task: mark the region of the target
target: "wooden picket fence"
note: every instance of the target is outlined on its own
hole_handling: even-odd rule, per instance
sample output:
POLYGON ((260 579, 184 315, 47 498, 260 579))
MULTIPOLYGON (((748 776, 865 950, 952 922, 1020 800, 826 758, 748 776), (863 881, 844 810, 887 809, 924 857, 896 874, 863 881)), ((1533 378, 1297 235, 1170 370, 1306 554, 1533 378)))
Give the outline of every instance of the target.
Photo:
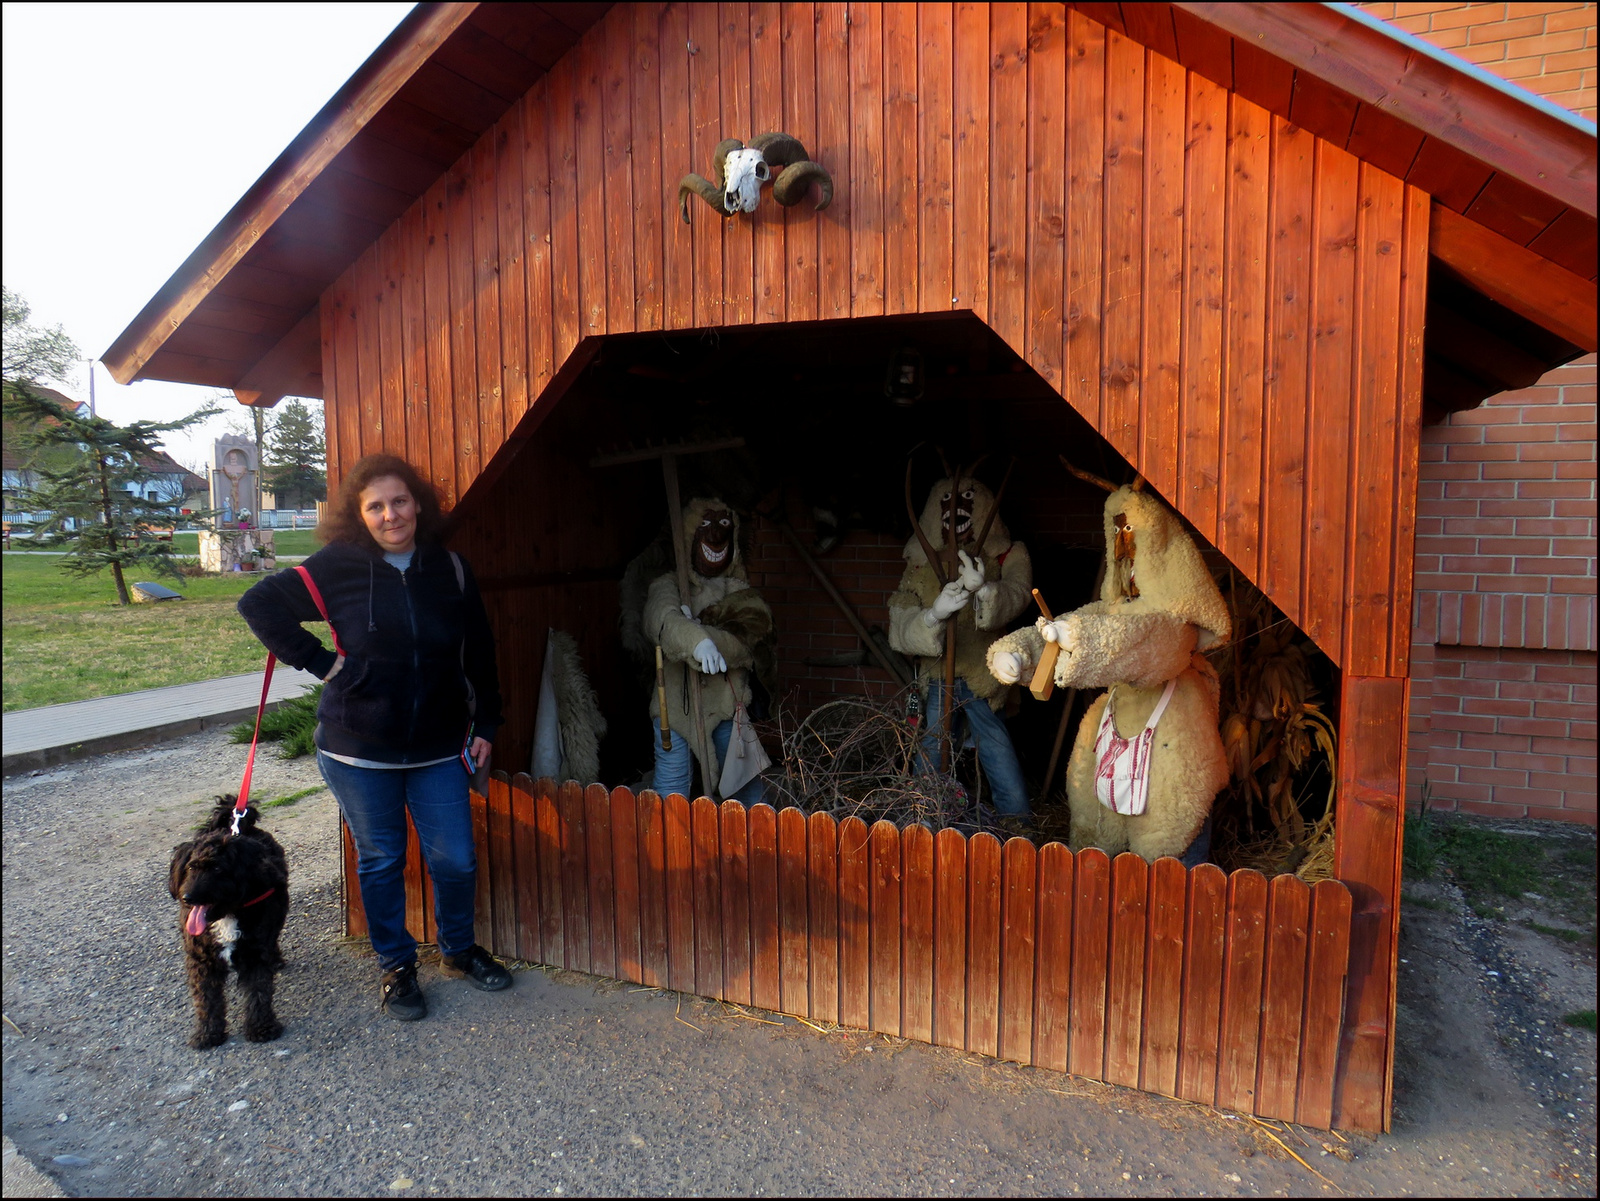
MULTIPOLYGON (((786 810, 528 778, 496 772, 486 796, 472 795, 478 862, 477 939, 500 955, 952 1047, 1253 1114, 1324 1127, 1331 1123, 1349 954, 1351 895, 1337 880, 1308 886, 1296 878, 1143 859, 974 835, 786 810)), ((431 890, 413 832, 406 873, 408 926, 421 942, 436 939, 431 890)), ((352 845, 345 832, 346 933, 365 934, 352 845)))

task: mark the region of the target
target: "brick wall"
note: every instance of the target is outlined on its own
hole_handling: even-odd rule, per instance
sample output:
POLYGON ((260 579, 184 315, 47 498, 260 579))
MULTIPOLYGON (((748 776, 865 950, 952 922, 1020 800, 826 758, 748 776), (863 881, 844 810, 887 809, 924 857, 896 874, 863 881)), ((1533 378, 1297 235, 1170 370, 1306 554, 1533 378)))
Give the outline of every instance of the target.
POLYGON ((1558 1, 1545 3, 1365 3, 1359 7, 1433 44, 1593 120, 1596 115, 1596 5, 1558 1))
POLYGON ((1596 367, 1593 355, 1547 374, 1534 388, 1506 393, 1423 431, 1416 546, 1417 598, 1412 667, 1412 709, 1408 776, 1414 803, 1426 778, 1434 805, 1506 816, 1562 817, 1594 824, 1596 776, 1596 367))

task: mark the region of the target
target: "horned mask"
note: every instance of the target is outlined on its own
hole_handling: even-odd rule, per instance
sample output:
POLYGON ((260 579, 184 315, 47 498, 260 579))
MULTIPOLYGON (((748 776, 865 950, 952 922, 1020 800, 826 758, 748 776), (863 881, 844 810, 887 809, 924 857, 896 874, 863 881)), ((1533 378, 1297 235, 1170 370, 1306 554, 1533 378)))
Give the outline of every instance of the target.
POLYGON ((679 183, 680 214, 685 223, 689 222, 688 196, 693 192, 726 217, 738 212, 753 212, 759 203, 762 184, 772 182, 774 199, 788 208, 803 199, 813 181, 819 182, 821 190, 817 211, 827 208, 833 197, 833 181, 822 165, 812 161, 801 141, 779 131, 757 135, 748 146, 736 138, 724 139, 713 152, 713 178, 709 180, 695 173, 686 174, 679 183))

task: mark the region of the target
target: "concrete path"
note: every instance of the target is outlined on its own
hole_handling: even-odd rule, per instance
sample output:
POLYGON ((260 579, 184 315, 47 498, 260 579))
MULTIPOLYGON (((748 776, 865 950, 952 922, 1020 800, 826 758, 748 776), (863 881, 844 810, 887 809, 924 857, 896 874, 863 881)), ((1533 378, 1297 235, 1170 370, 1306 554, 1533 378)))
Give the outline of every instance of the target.
MULTIPOLYGON (((252 718, 260 698, 263 674, 258 672, 193 683, 5 713, 0 721, 4 776, 41 768, 89 755, 146 745, 177 736, 252 718)), ((270 705, 296 696, 318 682, 312 674, 278 665, 268 697, 270 705)))

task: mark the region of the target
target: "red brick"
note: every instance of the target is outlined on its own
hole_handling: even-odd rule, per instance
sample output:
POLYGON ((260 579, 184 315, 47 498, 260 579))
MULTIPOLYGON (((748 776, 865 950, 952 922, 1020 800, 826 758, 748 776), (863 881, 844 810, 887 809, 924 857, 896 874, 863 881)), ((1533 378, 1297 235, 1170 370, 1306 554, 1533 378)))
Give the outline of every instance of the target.
POLYGON ((1577 537, 1575 538, 1557 538, 1552 541, 1551 550, 1553 554, 1571 558, 1586 565, 1583 574, 1593 574, 1595 559, 1593 552, 1594 542, 1592 537, 1577 537))
MULTIPOLYGON (((1562 460, 1587 462, 1593 464, 1595 456, 1595 448, 1592 442, 1588 444, 1562 443, 1534 443, 1524 444, 1516 448, 1520 461, 1562 460)), ((1491 447, 1485 446, 1477 448, 1452 448, 1452 449, 1488 451, 1491 447)), ((1452 453, 1451 458, 1457 457, 1452 453)))
POLYGON ((1528 480, 1518 483, 1518 497, 1525 499, 1591 499, 1593 487, 1584 481, 1528 480))
POLYGON ((1587 576, 1593 560, 1573 557, 1530 556, 1516 558, 1513 570, 1517 575, 1587 576))
POLYGON ((1465 572, 1482 574, 1491 573, 1511 573, 1514 569, 1514 559, 1509 555, 1497 557, 1478 555, 1444 555, 1442 566, 1446 572, 1465 572))
POLYGON ((1549 515, 1552 505, 1538 501, 1516 500, 1484 500, 1479 504, 1480 513, 1486 517, 1506 516, 1511 517, 1543 517, 1549 515))
MULTIPOLYGON (((1572 728, 1574 724, 1566 721, 1535 718, 1502 717, 1496 728, 1501 732, 1515 734, 1526 734, 1537 737, 1575 737, 1577 732, 1572 728)), ((1464 717, 1463 722, 1484 720, 1480 718, 1470 718, 1464 717)))
MULTIPOLYGON (((1453 462, 1501 462, 1529 460, 1539 457, 1531 453, 1522 453, 1522 448, 1515 444, 1504 444, 1477 443, 1452 445, 1447 448, 1447 460, 1453 462)), ((1547 457, 1563 459, 1577 456, 1554 452, 1564 449, 1565 444, 1551 443, 1541 445, 1551 452, 1547 457)), ((1535 449, 1529 446, 1528 451, 1535 449)))
POLYGON ((1591 653, 1588 663, 1571 662, 1550 662, 1537 664, 1532 678, 1542 681, 1576 684, 1592 684, 1596 678, 1596 667, 1591 653))
POLYGON ((1558 468, 1566 464, 1546 463, 1508 462, 1484 463, 1480 469, 1484 479, 1547 480, 1556 478, 1560 474, 1558 468))
POLYGON ((1525 772, 1564 773, 1567 769, 1567 757, 1558 755, 1539 755, 1498 752, 1492 756, 1494 767, 1509 770, 1520 770, 1525 772))
MULTIPOLYGON (((1580 538, 1590 534, 1593 524, 1585 518, 1557 518, 1553 517, 1535 518, 1514 519, 1514 531, 1516 535, 1549 537, 1580 538)), ((1591 542, 1587 548, 1591 558, 1595 549, 1591 542)))
POLYGON ((1551 464, 1555 479, 1587 480, 1592 484, 1596 478, 1596 465, 1592 456, 1586 461, 1560 461, 1551 464))
POLYGON ((1556 772, 1529 772, 1527 781, 1528 787, 1547 789, 1560 794, 1566 794, 1576 791, 1573 786, 1575 782, 1569 774, 1564 771, 1556 772))
POLYGON ((1533 424, 1520 422, 1515 424, 1491 426, 1485 429, 1485 441, 1490 443, 1501 442, 1526 443, 1556 441, 1561 427, 1554 424, 1533 424))

